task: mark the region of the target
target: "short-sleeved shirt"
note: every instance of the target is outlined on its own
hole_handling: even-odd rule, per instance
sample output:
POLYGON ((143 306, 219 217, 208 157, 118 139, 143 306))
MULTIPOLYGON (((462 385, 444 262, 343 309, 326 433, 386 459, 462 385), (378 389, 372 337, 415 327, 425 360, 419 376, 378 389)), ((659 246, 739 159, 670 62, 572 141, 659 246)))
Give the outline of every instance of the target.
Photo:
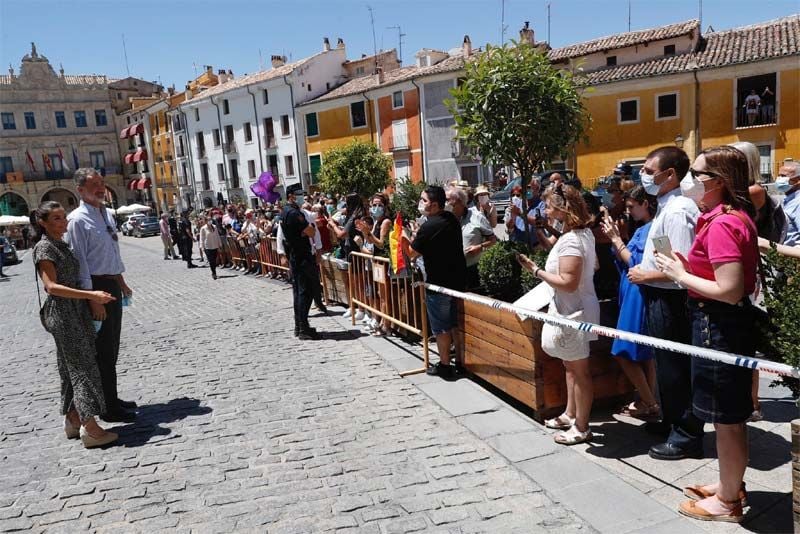
POLYGON ((312 257, 310 240, 303 232, 309 224, 304 213, 299 208, 296 204, 288 204, 284 210, 282 217, 281 228, 285 244, 286 251, 288 256, 293 259, 303 259, 312 257))
POLYGON ((800 190, 795 190, 785 196, 782 205, 787 224, 787 230, 785 239, 783 244, 790 246, 796 246, 800 245, 800 190))
MULTIPOLYGON (((758 257, 758 245, 755 225, 743 211, 723 213, 723 205, 721 204, 711 211, 700 216, 697 225, 697 236, 687 258, 693 274, 707 280, 715 280, 713 265, 735 262, 742 263, 744 271, 744 294, 749 295, 755 291, 758 257)), ((690 297, 702 299, 706 297, 689 290, 690 297)))
MULTIPOLYGON (((464 215, 460 220, 461 230, 464 249, 475 245, 479 245, 493 236, 494 234, 487 218, 481 213, 476 210, 470 209, 466 209, 464 215)), ((469 267, 477 264, 480 258, 480 254, 476 254, 465 258, 466 264, 469 267)))
POLYGON ((452 213, 442 211, 434 215, 429 216, 419 229, 411 247, 422 255, 424 262, 427 282, 460 291, 466 288, 466 262, 463 251, 461 227, 457 219, 452 213))

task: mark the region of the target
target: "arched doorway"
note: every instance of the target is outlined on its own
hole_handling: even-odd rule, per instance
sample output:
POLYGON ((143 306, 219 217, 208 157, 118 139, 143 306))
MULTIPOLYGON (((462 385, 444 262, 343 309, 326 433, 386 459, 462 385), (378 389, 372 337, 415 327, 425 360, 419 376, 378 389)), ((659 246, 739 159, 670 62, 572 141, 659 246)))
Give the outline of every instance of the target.
POLYGON ((76 196, 69 190, 62 188, 54 188, 45 193, 42 197, 42 202, 47 201, 55 201, 61 204, 67 213, 78 207, 79 204, 76 196))
POLYGON ((120 207, 117 194, 111 187, 106 186, 106 190, 105 199, 106 204, 114 209, 120 207))
POLYGON ((0 196, 0 215, 23 216, 29 216, 30 210, 27 203, 23 197, 13 192, 7 192, 0 196))

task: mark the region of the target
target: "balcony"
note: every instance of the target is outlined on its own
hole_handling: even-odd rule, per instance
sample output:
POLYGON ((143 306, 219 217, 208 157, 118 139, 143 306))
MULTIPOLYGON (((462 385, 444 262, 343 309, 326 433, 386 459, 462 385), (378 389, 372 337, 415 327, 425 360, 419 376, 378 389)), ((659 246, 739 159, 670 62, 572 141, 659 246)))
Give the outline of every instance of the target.
POLYGON ((392 146, 391 150, 396 151, 409 150, 408 135, 406 134, 401 134, 397 135, 392 135, 392 146))
POLYGON ((235 142, 231 141, 223 143, 223 149, 224 153, 229 154, 233 154, 238 153, 238 151, 235 142))
POLYGON ((474 158, 471 149, 460 140, 455 140, 451 142, 451 154, 453 158, 458 159, 470 159, 474 158))
POLYGON ((198 158, 202 159, 207 158, 207 154, 206 149, 204 146, 198 146, 197 149, 198 154, 198 158))
POLYGON ((747 128, 777 125, 777 114, 774 106, 760 106, 754 112, 748 113, 747 108, 741 107, 734 109, 734 113, 736 117, 736 128, 747 128))
POLYGON ((275 137, 273 136, 268 135, 264 135, 263 139, 264 143, 264 146, 265 150, 268 149, 273 149, 277 148, 277 141, 275 137))

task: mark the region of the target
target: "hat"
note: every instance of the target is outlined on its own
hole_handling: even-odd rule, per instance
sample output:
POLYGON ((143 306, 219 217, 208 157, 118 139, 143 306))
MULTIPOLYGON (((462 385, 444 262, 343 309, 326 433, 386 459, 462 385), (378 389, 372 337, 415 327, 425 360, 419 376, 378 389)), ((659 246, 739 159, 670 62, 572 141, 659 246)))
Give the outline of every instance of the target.
POLYGON ((290 195, 296 195, 301 194, 303 193, 303 189, 301 184, 293 184, 286 187, 286 192, 287 196, 290 195))
POLYGON ((484 186, 482 185, 476 187, 474 193, 475 196, 482 194, 488 194, 490 193, 488 189, 484 186))
POLYGON ((168 213, 164 212, 162 212, 161 217, 162 218, 168 218, 168 213))
POLYGON ((626 162, 619 162, 613 170, 613 174, 618 175, 630 175, 633 173, 633 169, 631 165, 626 162))

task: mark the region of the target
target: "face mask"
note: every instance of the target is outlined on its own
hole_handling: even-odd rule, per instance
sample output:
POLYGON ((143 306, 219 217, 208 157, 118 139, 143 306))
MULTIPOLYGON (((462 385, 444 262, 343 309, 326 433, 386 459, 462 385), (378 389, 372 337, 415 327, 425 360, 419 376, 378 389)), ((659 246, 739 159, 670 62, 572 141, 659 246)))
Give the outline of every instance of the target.
POLYGON ((371 207, 370 208, 370 213, 374 218, 378 218, 383 216, 384 212, 384 207, 382 206, 373 206, 371 207))
POLYGON ((641 183, 645 190, 648 195, 656 196, 659 192, 661 185, 655 183, 655 175, 640 173, 641 183))
POLYGON ((427 212, 426 205, 424 201, 422 200, 420 200, 418 204, 418 211, 422 214, 426 214, 427 212))
POLYGON ((518 208, 518 209, 522 209, 522 200, 520 197, 516 197, 516 196, 512 198, 512 204, 518 208))
POLYGON ((792 178, 783 176, 778 176, 775 182, 777 192, 785 194, 790 191, 793 186, 789 183, 792 178))
POLYGON ((327 205, 326 204, 326 209, 329 215, 332 215, 335 211, 335 206, 331 204, 327 205))
POLYGON ((613 196, 612 194, 607 192, 608 191, 604 191, 602 194, 602 203, 606 208, 610 209, 614 207, 614 203, 613 196))
POLYGON ((489 197, 486 195, 481 195, 479 196, 478 197, 478 201, 479 205, 484 206, 486 206, 489 202, 489 197))
POLYGON ((527 191, 526 196, 527 199, 529 200, 533 199, 534 196, 532 191, 527 191))
POLYGON ((704 184, 699 179, 695 178, 689 173, 680 181, 680 188, 683 196, 685 196, 699 205, 702 201, 706 193, 704 184))
POLYGON ((446 203, 444 208, 445 210, 446 211, 452 213, 453 211, 453 205, 449 203, 446 203))

